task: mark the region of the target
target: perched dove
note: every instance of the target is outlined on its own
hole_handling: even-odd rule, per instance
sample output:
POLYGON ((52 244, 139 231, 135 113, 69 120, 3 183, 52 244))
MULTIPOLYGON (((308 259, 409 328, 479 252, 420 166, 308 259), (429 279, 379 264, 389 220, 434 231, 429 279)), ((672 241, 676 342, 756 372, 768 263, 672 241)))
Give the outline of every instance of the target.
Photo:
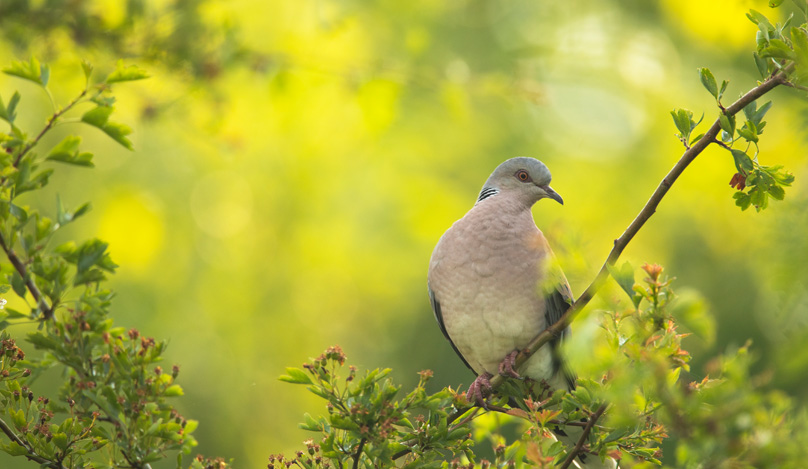
MULTIPOLYGON (((488 381, 494 373, 501 372, 514 376, 513 364, 515 356, 532 339, 561 316, 573 300, 569 286, 562 272, 555 264, 552 252, 542 233, 535 225, 531 211, 532 204, 545 197, 563 204, 562 198, 549 186, 552 175, 544 164, 534 158, 519 157, 510 159, 498 166, 485 183, 473 208, 441 237, 432 254, 428 277, 429 294, 435 316, 443 332, 462 359, 478 376, 469 389, 469 397, 482 405, 490 385, 488 381)), ((557 339, 533 355, 518 371, 521 375, 546 382, 555 389, 571 389, 574 385, 574 378, 562 368, 557 339)))
MULTIPOLYGON (((486 394, 490 392, 490 378, 497 372, 513 376, 524 376, 547 383, 553 389, 572 389, 575 385, 575 377, 564 365, 559 354, 559 343, 569 332, 569 327, 557 338, 531 356, 517 371, 513 369, 515 357, 535 336, 559 319, 573 301, 571 290, 563 273, 557 265, 547 241, 534 222, 531 207, 541 198, 549 198, 563 204, 562 198, 549 185, 552 176, 544 163, 532 158, 518 157, 507 160, 498 166, 485 183, 473 208, 441 237, 432 254, 428 276, 429 295, 435 316, 444 334, 460 357, 477 375, 468 392, 469 399, 484 407, 486 394)), ((573 467, 614 468, 617 461, 608 457, 605 461, 581 455, 573 467)), ((581 431, 568 427, 571 433, 556 431, 569 447, 574 446, 581 431)))

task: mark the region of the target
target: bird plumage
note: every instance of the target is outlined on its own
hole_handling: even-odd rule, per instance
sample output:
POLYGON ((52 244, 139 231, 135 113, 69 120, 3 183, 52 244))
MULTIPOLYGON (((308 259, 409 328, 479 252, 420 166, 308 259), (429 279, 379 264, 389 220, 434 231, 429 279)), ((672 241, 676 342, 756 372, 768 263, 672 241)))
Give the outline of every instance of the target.
MULTIPOLYGON (((495 373, 504 357, 515 350, 521 350, 530 340, 560 317, 572 301, 571 291, 565 277, 557 265, 549 245, 534 221, 531 210, 532 205, 541 198, 562 199, 549 186, 551 176, 545 165, 533 158, 513 158, 500 165, 487 180, 475 205, 440 238, 431 258, 428 279, 429 293, 436 318, 444 334, 464 361, 476 374, 495 373)), ((521 375, 545 381, 555 387, 570 388, 575 382, 564 370, 557 348, 558 340, 533 355, 519 371, 521 375)))

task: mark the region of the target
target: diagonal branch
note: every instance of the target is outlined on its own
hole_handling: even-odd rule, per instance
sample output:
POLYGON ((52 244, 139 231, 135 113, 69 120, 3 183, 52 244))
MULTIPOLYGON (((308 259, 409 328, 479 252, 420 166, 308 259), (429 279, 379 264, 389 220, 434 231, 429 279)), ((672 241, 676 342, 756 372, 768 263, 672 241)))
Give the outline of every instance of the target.
POLYGON ((6 241, 0 232, 0 247, 5 252, 7 257, 17 272, 23 279, 27 288, 35 300, 38 307, 42 312, 43 319, 47 320, 53 317, 53 306, 49 306, 45 300, 43 295, 29 274, 24 264, 16 253, 6 241))
POLYGON ((590 416, 588 421, 581 434, 576 445, 568 454, 562 465, 561 465, 559 469, 567 469, 572 464, 574 460, 582 451, 586 440, 591 430, 597 421, 605 411, 608 405, 604 403, 590 416))
MULTIPOLYGON (((648 201, 621 236, 617 239, 604 264, 594 279, 586 289, 558 320, 557 322, 536 336, 516 358, 515 367, 520 366, 534 353, 545 344, 554 338, 559 336, 572 320, 592 299, 609 276, 608 267, 614 265, 628 244, 654 213, 658 206, 673 184, 684 171, 716 138, 721 129, 720 122, 717 118, 708 131, 691 147, 685 151, 680 159, 663 179, 648 201)), ((786 67, 751 90, 725 109, 724 113, 728 116, 735 115, 748 105, 778 86, 787 84, 790 68, 786 67)), ((492 388, 499 386, 506 379, 500 375, 496 375, 490 380, 492 388)))
POLYGON ((66 469, 60 462, 55 462, 38 455, 28 443, 19 437, 7 423, 0 418, 0 430, 8 436, 8 438, 26 450, 25 458, 40 463, 43 467, 47 467, 55 469, 66 469))
MULTIPOLYGON (((721 129, 720 122, 717 118, 708 131, 701 138, 685 151, 679 160, 664 178, 639 213, 619 238, 614 241, 614 245, 601 269, 586 289, 557 321, 539 334, 516 356, 514 368, 521 366, 541 347, 554 338, 559 337, 575 316, 590 302, 609 276, 609 267, 614 265, 628 244, 656 211, 658 206, 673 184, 684 171, 707 147, 710 143, 714 143, 721 129)), ((748 105, 780 85, 789 85, 788 76, 795 67, 791 64, 770 77, 748 92, 724 110, 724 114, 731 116, 740 112, 748 105)), ((470 407, 463 407, 458 409, 446 419, 450 423, 466 412, 470 407)), ((496 389, 506 378, 499 374, 490 379, 491 388, 496 389)), ((397 459, 409 453, 411 449, 407 448, 398 452, 392 459, 397 459)), ((605 406, 598 411, 605 411, 605 406)))

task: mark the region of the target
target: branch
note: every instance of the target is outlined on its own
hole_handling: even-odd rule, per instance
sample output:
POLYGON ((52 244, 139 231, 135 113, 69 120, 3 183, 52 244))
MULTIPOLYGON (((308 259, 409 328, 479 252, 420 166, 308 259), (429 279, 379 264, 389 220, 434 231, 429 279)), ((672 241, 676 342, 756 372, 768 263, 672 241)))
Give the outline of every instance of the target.
POLYGON ((353 469, 358 469, 358 467, 363 448, 367 440, 366 438, 362 438, 357 449, 356 453, 354 457, 353 469))
POLYGON ((52 461, 40 456, 32 449, 28 443, 23 440, 0 418, 0 430, 8 436, 12 441, 16 443, 27 451, 26 458, 33 461, 40 463, 41 465, 55 469, 66 469, 61 463, 52 461))
POLYGON ((13 165, 16 168, 21 160, 41 139, 55 124, 58 119, 65 113, 74 107, 88 92, 88 88, 85 88, 77 97, 62 109, 54 113, 48 120, 45 126, 36 137, 23 148, 14 160, 13 165))
POLYGON ((0 232, 0 245, 11 263, 20 276, 24 279, 27 288, 33 297, 39 309, 42 311, 43 319, 47 320, 53 317, 53 307, 48 305, 39 289, 34 282, 32 277, 28 273, 26 267, 14 250, 9 246, 0 232))
MULTIPOLYGON (((684 152, 680 159, 663 179, 648 201, 621 236, 614 241, 614 245, 601 269, 587 288, 557 321, 539 334, 518 354, 515 360, 514 368, 521 366, 540 348, 555 337, 559 337, 572 320, 592 299, 609 276, 608 267, 614 265, 628 244, 654 213, 656 209, 673 184, 694 159, 705 150, 710 143, 714 143, 721 129, 720 122, 717 118, 705 135, 684 152)), ((794 68, 793 63, 774 74, 744 95, 723 111, 728 117, 737 114, 745 107, 778 86, 788 84, 788 75, 794 68)), ((449 416, 447 420, 450 424, 471 407, 461 407, 449 416)), ((505 378, 499 374, 489 380, 494 390, 504 382, 505 378)), ((395 454, 392 459, 397 459, 409 453, 412 449, 406 448, 395 454)), ((596 411, 597 417, 601 416, 596 411)))
POLYGON ((592 428, 604 412, 608 406, 604 403, 597 409, 595 413, 591 415, 575 447, 569 452, 560 469, 567 469, 573 462, 576 456, 582 452, 586 440, 592 428))
MULTIPOLYGON (((673 184, 694 159, 706 149, 709 144, 714 142, 721 129, 720 122, 717 118, 705 135, 685 151, 680 159, 663 179, 648 201, 621 236, 614 241, 614 245, 601 269, 587 288, 557 321, 537 336, 520 352, 515 361, 515 368, 520 366, 541 347, 555 337, 559 336, 572 320, 592 299, 609 276, 608 267, 614 265, 628 244, 654 213, 658 206, 673 184)), ((793 67, 788 66, 751 90, 725 109, 724 114, 731 117, 744 109, 748 105, 778 86, 787 84, 788 75, 793 67)), ((500 375, 495 375, 490 381, 492 388, 497 388, 506 379, 500 375)))

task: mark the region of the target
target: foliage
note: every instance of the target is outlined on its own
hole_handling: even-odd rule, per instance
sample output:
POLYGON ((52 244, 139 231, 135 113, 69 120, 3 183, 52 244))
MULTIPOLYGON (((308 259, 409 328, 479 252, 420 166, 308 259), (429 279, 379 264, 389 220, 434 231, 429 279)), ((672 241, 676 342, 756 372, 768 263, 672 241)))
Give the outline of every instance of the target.
MULTIPOLYGON (((758 141, 767 123, 763 119, 772 106, 771 100, 758 107, 754 100, 742 109, 746 119, 740 129, 736 124, 735 113, 728 113, 721 101, 730 81, 723 79, 720 89, 712 72, 707 68, 699 68, 701 83, 714 98, 719 111, 721 138, 717 143, 730 152, 737 170, 729 184, 738 190, 733 196, 737 205, 744 211, 753 205, 758 212, 766 208, 770 197, 776 200, 784 200, 785 189, 793 183, 795 177, 780 165, 766 166, 758 162, 758 141), (744 149, 732 148, 739 143, 744 149), (754 146, 754 152, 751 157, 748 152, 754 146)), ((781 73, 788 77, 788 85, 801 88, 806 81, 808 62, 808 24, 804 23, 798 26, 792 26, 793 14, 783 23, 772 24, 767 17, 753 9, 746 16, 760 29, 757 33, 757 49, 754 55, 755 63, 762 79, 770 79, 781 73)), ((677 137, 689 148, 705 135, 701 134, 691 139, 690 135, 702 120, 694 121, 692 111, 678 109, 671 112, 678 131, 677 137)), ((796 5, 805 13, 806 2, 794 1, 796 5)), ((774 8, 783 2, 772 2, 774 8)))
MULTIPOLYGON (((148 74, 135 66, 118 65, 104 80, 93 82, 93 66, 82 63, 86 86, 65 107, 55 107, 44 128, 32 136, 17 124, 16 118, 21 96, 15 92, 7 102, 0 99, 0 116, 11 130, 0 134, 0 244, 9 263, 0 266, 6 283, 0 285, 1 293, 11 289, 30 306, 28 311, 0 308, 0 427, 3 433, 0 450, 14 456, 22 456, 49 468, 110 467, 144 468, 176 451, 178 466, 197 444, 193 434, 199 422, 182 417, 171 402, 184 392, 176 380, 180 369, 176 366, 164 371, 160 365, 166 343, 140 334, 138 330, 115 326, 108 313, 114 293, 104 285, 117 266, 110 258, 107 243, 97 239, 52 245, 56 233, 89 211, 89 203, 73 209, 64 207, 58 197, 52 218, 22 203, 22 194, 44 188, 60 164, 93 167, 93 154, 81 150, 81 136, 70 134, 50 149, 39 154, 42 138, 58 125, 71 120, 66 115, 82 107, 90 106, 75 120, 97 128, 126 148, 132 149, 127 126, 110 120, 114 105, 113 84, 146 78, 148 74), (38 377, 52 369, 63 374, 64 382, 57 394, 36 397, 33 388, 38 377), (7 330, 10 325, 38 322, 37 330, 27 334, 26 339, 39 353, 26 355, 7 330)), ((36 84, 49 95, 49 67, 34 59, 13 62, 4 72, 36 84)), ((226 467, 225 461, 195 458, 189 467, 226 467)))
POLYGON ((423 387, 433 373, 422 370, 419 385, 399 401, 394 398, 401 390, 387 378, 390 370, 370 370, 360 379, 352 365, 347 378, 338 375, 346 356, 337 345, 303 365, 304 370, 290 367, 280 380, 302 385, 326 402, 327 416, 313 417, 307 413, 301 427, 318 435, 304 442, 305 449, 288 458, 281 454, 269 456, 269 467, 389 467, 395 463, 409 467, 553 467, 565 464, 583 428, 590 427, 580 450, 589 458, 616 458, 623 467, 661 464, 663 440, 673 437, 675 458, 680 467, 740 465, 747 467, 801 467, 808 438, 808 422, 790 399, 780 392, 765 390, 765 377, 750 375, 751 362, 748 345, 715 358, 714 376, 688 383, 690 353, 682 348, 682 340, 691 334, 678 332, 681 322, 708 338, 713 327, 709 313, 691 299, 677 297, 659 265, 643 265, 646 276, 642 283, 634 284, 634 270, 626 263, 615 278, 630 298, 630 306, 602 312, 598 353, 592 357, 592 367, 601 371, 597 377, 580 378, 574 391, 552 391, 540 382, 509 379, 488 404, 488 411, 469 406, 464 393, 457 393, 448 388, 429 395, 423 387), (490 443, 493 461, 483 458, 484 442, 490 443), (555 437, 558 431, 577 437, 571 441, 555 437))

